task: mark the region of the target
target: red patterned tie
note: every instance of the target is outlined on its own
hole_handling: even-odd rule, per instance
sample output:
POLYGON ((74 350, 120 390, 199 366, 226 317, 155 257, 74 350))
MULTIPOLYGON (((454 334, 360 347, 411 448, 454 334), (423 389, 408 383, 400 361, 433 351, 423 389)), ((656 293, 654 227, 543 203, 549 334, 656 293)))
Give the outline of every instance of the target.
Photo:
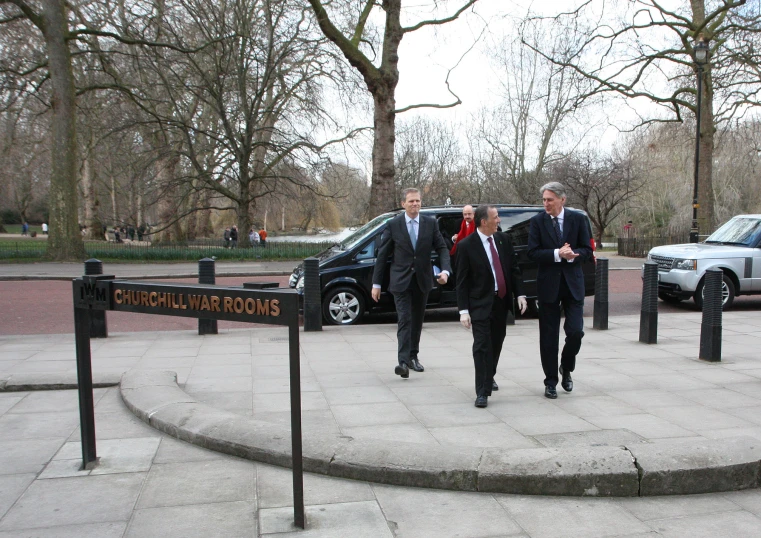
POLYGON ((499 256, 493 242, 493 238, 488 236, 488 240, 492 256, 492 264, 496 276, 498 292, 497 293, 499 298, 504 298, 506 294, 506 285, 503 271, 499 256))

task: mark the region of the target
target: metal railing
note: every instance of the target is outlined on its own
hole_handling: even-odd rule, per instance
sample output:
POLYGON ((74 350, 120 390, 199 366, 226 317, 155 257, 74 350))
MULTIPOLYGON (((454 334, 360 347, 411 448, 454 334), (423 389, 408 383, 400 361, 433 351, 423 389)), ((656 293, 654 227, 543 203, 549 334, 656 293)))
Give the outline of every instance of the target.
POLYGON ((674 244, 687 243, 690 238, 686 235, 674 235, 672 236, 633 237, 628 238, 624 237, 618 237, 618 254, 622 256, 633 257, 646 257, 650 249, 657 246, 674 244))

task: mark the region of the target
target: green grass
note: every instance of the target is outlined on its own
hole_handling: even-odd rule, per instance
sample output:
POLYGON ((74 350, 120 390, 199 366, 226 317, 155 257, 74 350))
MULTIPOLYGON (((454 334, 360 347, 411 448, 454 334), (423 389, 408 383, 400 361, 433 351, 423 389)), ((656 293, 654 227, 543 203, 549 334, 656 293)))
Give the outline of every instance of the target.
MULTIPOLYGON (((86 241, 85 246, 88 258, 96 258, 102 261, 122 262, 141 261, 158 261, 163 262, 180 261, 197 261, 202 258, 213 257, 219 260, 241 261, 272 260, 298 260, 315 255, 329 246, 329 243, 279 242, 269 242, 265 248, 244 247, 233 249, 224 248, 217 239, 191 244, 169 244, 157 245, 129 243, 111 243, 95 241, 86 241)), ((1 239, 0 244, 0 261, 37 260, 44 258, 47 244, 45 241, 1 239)))
MULTIPOLYGON (((21 235, 21 230, 22 224, 2 224, 6 231, 6 233, 13 234, 21 235)), ((41 226, 37 225, 29 225, 29 232, 36 231, 38 235, 42 234, 41 226)))

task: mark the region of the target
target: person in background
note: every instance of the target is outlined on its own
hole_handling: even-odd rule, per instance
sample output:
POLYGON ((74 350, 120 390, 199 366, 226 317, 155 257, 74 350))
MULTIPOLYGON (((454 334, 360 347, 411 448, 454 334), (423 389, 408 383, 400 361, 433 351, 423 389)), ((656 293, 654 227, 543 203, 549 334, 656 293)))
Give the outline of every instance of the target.
POLYGON ((47 224, 43 222, 41 226, 43 235, 47 235, 48 233, 48 226, 47 224))
POLYGON ((230 233, 230 238, 231 248, 237 248, 238 238, 238 230, 237 225, 233 225, 231 228, 230 233))
POLYGON ((224 248, 230 248, 231 232, 230 226, 229 228, 228 226, 225 230, 223 238, 224 238, 224 248))
POLYGON ((459 232, 452 236, 453 247, 450 250, 450 256, 453 257, 455 256, 458 243, 474 232, 476 228, 476 224, 474 221, 474 210, 471 204, 463 207, 463 218, 459 232))
POLYGON ((21 235, 23 236, 27 236, 28 234, 29 226, 27 222, 25 220, 22 224, 21 231, 21 235))
POLYGON ((260 246, 265 247, 266 247, 266 243, 267 233, 266 231, 263 227, 259 232, 260 242, 260 246))
POLYGON ((260 236, 253 226, 252 226, 248 236, 249 238, 250 245, 253 247, 258 247, 260 242, 260 236))

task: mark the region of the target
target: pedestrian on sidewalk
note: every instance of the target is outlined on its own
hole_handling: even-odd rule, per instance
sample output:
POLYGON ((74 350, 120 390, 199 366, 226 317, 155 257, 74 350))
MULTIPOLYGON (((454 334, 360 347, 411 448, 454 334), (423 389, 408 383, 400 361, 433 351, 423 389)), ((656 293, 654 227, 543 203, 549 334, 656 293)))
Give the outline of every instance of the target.
POLYGON ((432 274, 442 286, 447 283, 451 270, 448 250, 434 218, 420 215, 421 201, 420 190, 413 188, 403 190, 402 205, 406 211, 388 221, 382 235, 373 275, 372 299, 377 303, 381 295, 381 286, 386 273, 387 260, 391 257, 389 292, 393 295, 398 318, 398 364, 395 368, 395 373, 404 379, 409 378, 409 368, 421 373, 425 370, 418 360, 419 345, 427 298, 433 286, 432 274), (434 275, 430 256, 433 249, 437 252, 442 269, 440 274, 434 275))
POLYGON ((530 219, 528 246, 528 258, 538 263, 537 284, 537 296, 539 303, 540 355, 544 373, 545 397, 552 399, 557 398, 558 372, 562 377, 561 386, 567 393, 573 390, 571 374, 575 369, 576 359, 583 336, 583 309, 585 293, 585 286, 582 262, 591 259, 590 237, 585 218, 581 213, 564 209, 566 190, 562 183, 552 182, 540 187, 545 212, 538 214, 530 219), (559 335, 561 315, 561 306, 565 316, 564 330, 566 337, 558 368, 559 335))
POLYGON ((499 388, 494 378, 506 334, 507 312, 512 311, 515 296, 521 313, 525 312, 528 303, 522 292, 521 274, 510 238, 507 234, 497 231, 500 221, 496 207, 482 204, 475 210, 474 221, 477 226, 476 232, 458 242, 456 272, 457 303, 462 326, 473 331, 473 356, 475 372, 476 407, 485 408, 488 404, 488 397, 499 388))

